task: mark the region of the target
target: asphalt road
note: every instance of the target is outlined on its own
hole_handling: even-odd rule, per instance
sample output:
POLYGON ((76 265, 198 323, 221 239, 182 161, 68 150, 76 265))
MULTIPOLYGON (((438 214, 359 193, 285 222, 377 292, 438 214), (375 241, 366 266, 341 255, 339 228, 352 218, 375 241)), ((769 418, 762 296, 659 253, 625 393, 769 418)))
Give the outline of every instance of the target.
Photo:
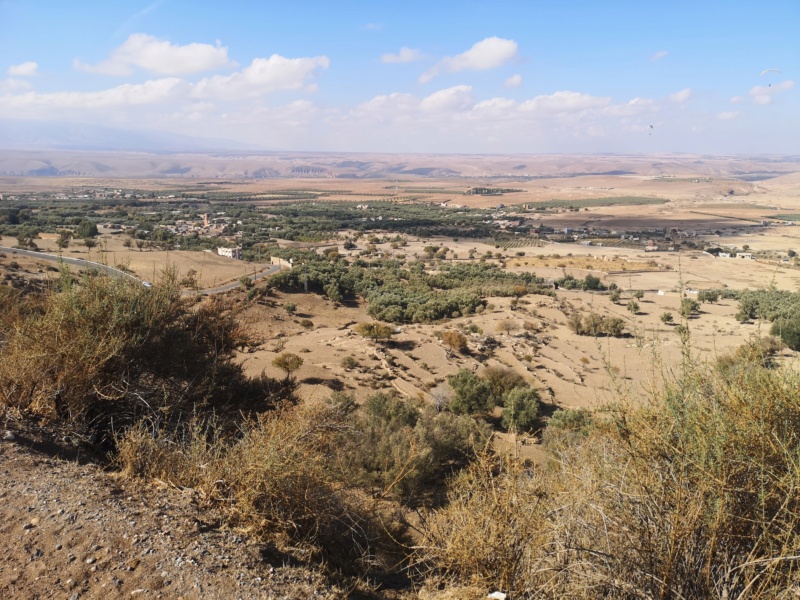
MULTIPOLYGON (((200 290, 200 294, 214 294, 223 293, 234 289, 241 286, 241 282, 237 281, 221 286, 204 290, 200 290)), ((276 273, 280 270, 280 265, 273 265, 265 270, 251 277, 254 282, 276 273)))
MULTIPOLYGON (((79 258, 67 257, 36 251, 5 247, 0 246, 0 251, 13 255, 15 254, 55 262, 62 262, 75 266, 91 269, 96 269, 112 277, 127 277, 144 285, 149 283, 129 273, 113 267, 79 258)), ((241 286, 238 280, 231 283, 218 287, 201 290, 198 293, 212 295, 226 292, 241 286)), ((280 265, 273 265, 263 271, 251 277, 255 282, 278 272, 280 269, 280 265)))

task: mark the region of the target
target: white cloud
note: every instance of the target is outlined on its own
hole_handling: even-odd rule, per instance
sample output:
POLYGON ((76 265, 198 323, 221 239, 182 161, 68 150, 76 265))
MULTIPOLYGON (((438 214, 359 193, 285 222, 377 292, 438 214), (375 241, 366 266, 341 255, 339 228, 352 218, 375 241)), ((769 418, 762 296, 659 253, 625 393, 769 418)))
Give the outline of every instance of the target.
POLYGON ((0 108, 15 109, 23 109, 27 113, 33 113, 38 110, 42 116, 52 109, 89 110, 158 104, 185 97, 190 85, 183 80, 175 78, 165 78, 138 84, 124 84, 110 89, 97 92, 75 92, 41 93, 30 92, 16 95, 0 96, 0 108))
POLYGON ((380 95, 358 105, 354 110, 354 114, 387 115, 404 113, 414 109, 419 105, 419 100, 415 95, 404 93, 394 93, 386 95, 380 95))
POLYGON ((597 108, 605 107, 610 104, 612 99, 609 97, 601 97, 570 91, 561 91, 548 95, 540 95, 524 102, 520 106, 520 110, 541 113, 569 113, 597 108))
POLYGON ((618 104, 609 104, 602 106, 602 113, 607 116, 618 117, 630 117, 647 113, 657 112, 660 108, 655 100, 646 98, 636 97, 626 103, 618 104))
POLYGON ((732 120, 740 116, 742 112, 736 111, 724 111, 716 114, 716 118, 723 121, 732 120))
POLYGON ((389 64, 394 63, 408 63, 417 61, 423 58, 422 52, 416 49, 406 47, 402 47, 397 54, 388 53, 381 56, 381 62, 389 64))
POLYGON ((456 111, 469 109, 474 103, 471 86, 460 85, 438 91, 422 99, 419 106, 423 111, 432 112, 456 111))
POLYGON ((363 26, 364 31, 365 30, 370 31, 379 31, 383 29, 383 24, 377 23, 368 23, 363 26))
POLYGON ((11 78, 0 81, 0 93, 13 94, 28 91, 33 87, 28 81, 11 78))
POLYGON ((755 86, 749 90, 749 95, 753 98, 753 102, 757 105, 770 105, 773 101, 773 96, 781 92, 793 89, 795 84, 793 80, 787 80, 776 84, 768 86, 755 86))
POLYGON ((8 75, 12 76, 34 76, 38 74, 38 64, 32 61, 28 61, 17 65, 10 66, 8 69, 8 75))
POLYGON ((253 97, 276 91, 303 89, 307 91, 316 91, 316 85, 308 81, 320 70, 329 68, 330 60, 324 56, 308 58, 288 58, 274 54, 268 58, 257 58, 245 69, 227 76, 217 76, 202 79, 195 85, 192 95, 196 97, 214 97, 235 99, 243 97, 253 97))
POLYGON ((505 80, 504 85, 508 88, 514 88, 518 87, 522 84, 523 80, 522 76, 518 74, 514 74, 505 80))
POLYGON ((517 103, 513 100, 504 98, 494 98, 476 103, 473 109, 474 114, 480 118, 514 118, 516 114, 517 103))
POLYGON ((451 57, 445 57, 418 78, 420 83, 425 83, 431 80, 443 71, 456 72, 467 70, 486 70, 496 68, 505 64, 517 56, 518 48, 516 41, 495 37, 489 37, 475 44, 468 50, 461 54, 451 57))
POLYGON ((74 65, 76 69, 100 74, 122 76, 130 75, 135 67, 161 75, 175 75, 195 73, 235 66, 235 63, 229 60, 227 47, 216 45, 193 43, 181 46, 144 34, 139 33, 130 35, 127 40, 113 52, 109 59, 95 65, 87 65, 75 58, 74 65))
POLYGON ((730 99, 730 102, 734 104, 740 104, 744 102, 745 100, 746 99, 740 96, 735 96, 730 99))
POLYGON ((693 92, 689 87, 672 94, 668 97, 670 102, 678 104, 681 104, 686 102, 692 98, 693 92))
POLYGON ((668 51, 663 50, 657 52, 651 56, 650 61, 654 62, 658 61, 666 57, 669 53, 668 51))

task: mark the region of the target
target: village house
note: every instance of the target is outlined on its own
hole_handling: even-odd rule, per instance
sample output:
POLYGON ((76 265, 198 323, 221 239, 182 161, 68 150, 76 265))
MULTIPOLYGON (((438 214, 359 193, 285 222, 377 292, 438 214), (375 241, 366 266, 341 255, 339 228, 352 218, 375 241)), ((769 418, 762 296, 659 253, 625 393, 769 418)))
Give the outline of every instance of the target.
POLYGON ((242 248, 239 246, 231 248, 221 247, 217 247, 217 253, 221 256, 239 260, 243 259, 242 258, 242 248))

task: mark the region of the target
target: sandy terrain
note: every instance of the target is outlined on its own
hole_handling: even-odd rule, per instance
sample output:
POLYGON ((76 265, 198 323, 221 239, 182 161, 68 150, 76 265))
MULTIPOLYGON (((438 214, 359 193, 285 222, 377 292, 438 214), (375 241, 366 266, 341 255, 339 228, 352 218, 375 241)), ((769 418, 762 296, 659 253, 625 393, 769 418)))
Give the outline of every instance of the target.
POLYGON ((92 450, 73 435, 60 448, 48 442, 55 433, 34 428, 27 424, 8 420, 3 426, 14 433, 14 441, 0 440, 0 473, 4 482, 0 491, 0 537, 4 541, 0 558, 0 597, 11 599, 55 598, 74 599, 162 598, 167 599, 247 598, 280 599, 308 598, 341 599, 346 593, 326 583, 321 573, 310 569, 286 567, 280 554, 270 555, 238 533, 221 527, 222 517, 204 505, 196 492, 130 481, 75 458, 86 456, 92 450))

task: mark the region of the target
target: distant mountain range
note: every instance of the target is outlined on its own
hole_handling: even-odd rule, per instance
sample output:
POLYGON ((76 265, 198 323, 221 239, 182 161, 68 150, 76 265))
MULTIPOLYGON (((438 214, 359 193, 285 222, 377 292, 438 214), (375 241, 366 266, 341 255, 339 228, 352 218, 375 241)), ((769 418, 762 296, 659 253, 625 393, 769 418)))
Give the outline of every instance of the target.
POLYGON ((0 149, 31 150, 129 151, 158 152, 192 152, 265 151, 262 147, 224 139, 201 138, 171 133, 148 130, 133 131, 88 124, 4 119, 0 121, 0 149))
POLYGON ((227 179, 329 178, 344 179, 430 180, 455 181, 461 178, 524 181, 554 178, 634 176, 688 176, 728 177, 751 181, 758 181, 800 171, 800 156, 717 156, 686 154, 640 155, 597 154, 553 155, 432 154, 423 152, 412 154, 317 152, 299 152, 265 149, 223 139, 200 138, 150 130, 130 131, 95 125, 0 119, 0 177, 180 178, 227 179))

